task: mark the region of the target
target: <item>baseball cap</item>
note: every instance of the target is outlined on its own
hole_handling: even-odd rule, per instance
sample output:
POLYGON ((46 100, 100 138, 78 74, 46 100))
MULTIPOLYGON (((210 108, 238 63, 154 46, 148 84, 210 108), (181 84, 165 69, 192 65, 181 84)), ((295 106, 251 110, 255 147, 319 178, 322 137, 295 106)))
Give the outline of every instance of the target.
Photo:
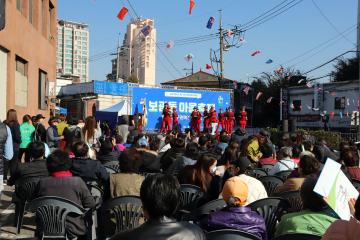
POLYGON ((243 206, 246 204, 248 196, 248 188, 247 184, 242 181, 240 177, 236 176, 231 178, 226 181, 223 187, 222 194, 224 201, 228 203, 230 202, 234 204, 232 205, 239 206, 243 206))
POLYGON ((51 117, 48 122, 50 123, 55 122, 60 122, 60 120, 56 117, 51 117))
POLYGON ((37 114, 35 117, 36 120, 43 119, 45 119, 45 117, 41 114, 37 114))

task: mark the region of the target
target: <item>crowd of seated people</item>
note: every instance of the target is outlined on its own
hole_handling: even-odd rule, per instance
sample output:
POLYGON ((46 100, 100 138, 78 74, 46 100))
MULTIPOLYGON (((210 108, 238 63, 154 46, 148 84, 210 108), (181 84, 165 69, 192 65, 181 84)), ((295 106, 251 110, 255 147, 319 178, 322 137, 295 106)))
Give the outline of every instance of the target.
MULTIPOLYGON (((272 239, 268 232, 266 218, 250 208, 251 204, 256 201, 289 192, 298 191, 303 208, 295 212, 284 214, 279 218, 274 236, 297 233, 306 233, 329 239, 360 239, 359 226, 360 200, 351 200, 350 204, 353 216, 350 221, 341 220, 327 204, 325 200, 313 191, 315 185, 328 156, 343 165, 342 169, 351 182, 360 180, 359 160, 358 151, 354 144, 347 142, 341 143, 337 152, 321 140, 315 141, 307 139, 300 142, 294 138, 284 137, 281 142, 274 144, 271 140, 271 134, 266 130, 254 135, 247 135, 244 129, 237 130, 231 135, 221 132, 215 137, 206 132, 198 134, 190 131, 185 134, 177 131, 162 135, 140 132, 130 128, 126 132, 123 124, 118 132, 102 134, 94 118, 87 118, 84 126, 63 120, 53 119, 48 137, 33 139, 25 147, 21 147, 26 155, 27 161, 18 161, 16 168, 10 171, 7 185, 15 185, 23 179, 36 177, 40 179, 32 198, 46 196, 56 196, 68 199, 86 209, 94 209, 98 203, 89 191, 89 183, 96 184, 104 191, 102 203, 122 196, 139 196, 142 203, 145 222, 139 227, 120 233, 111 233, 114 239, 206 239, 206 232, 223 229, 235 229, 254 235, 260 239, 272 239), (209 214, 200 221, 180 222, 177 212, 181 209, 181 183, 197 186, 202 195, 196 207, 200 207, 209 202, 218 199, 224 199, 226 207, 209 214), (284 171, 291 172, 270 195, 261 178, 252 174, 254 169, 261 169, 265 166, 273 165, 266 174, 272 176, 284 171), (53 141, 49 152, 47 139, 53 141), (115 165, 119 166, 113 172, 108 171, 115 165)), ((68 236, 83 239, 91 230, 84 219, 80 217, 68 216, 66 228, 68 236)), ((28 117, 24 117, 26 126, 30 124, 28 117)), ((102 228, 100 221, 97 227, 102 228)))

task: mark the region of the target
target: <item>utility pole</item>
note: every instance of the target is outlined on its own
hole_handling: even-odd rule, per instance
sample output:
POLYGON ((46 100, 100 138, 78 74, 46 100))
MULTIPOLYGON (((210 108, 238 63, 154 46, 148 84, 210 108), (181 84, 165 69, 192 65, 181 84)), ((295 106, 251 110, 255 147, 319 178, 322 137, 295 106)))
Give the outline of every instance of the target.
POLYGON ((221 89, 221 82, 224 77, 224 63, 223 56, 224 44, 224 40, 222 24, 222 10, 219 10, 219 16, 220 14, 219 22, 219 26, 220 42, 219 40, 220 48, 220 59, 219 57, 220 65, 220 71, 219 86, 221 89))
POLYGON ((116 69, 116 83, 119 79, 119 64, 120 48, 120 32, 118 38, 117 52, 117 56, 116 69))

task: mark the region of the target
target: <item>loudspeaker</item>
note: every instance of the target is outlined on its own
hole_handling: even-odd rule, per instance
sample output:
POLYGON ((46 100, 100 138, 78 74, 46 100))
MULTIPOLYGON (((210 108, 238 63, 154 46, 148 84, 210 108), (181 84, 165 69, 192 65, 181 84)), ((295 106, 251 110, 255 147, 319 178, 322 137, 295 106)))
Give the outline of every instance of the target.
POLYGON ((0 31, 4 29, 5 27, 5 0, 0 0, 0 31))

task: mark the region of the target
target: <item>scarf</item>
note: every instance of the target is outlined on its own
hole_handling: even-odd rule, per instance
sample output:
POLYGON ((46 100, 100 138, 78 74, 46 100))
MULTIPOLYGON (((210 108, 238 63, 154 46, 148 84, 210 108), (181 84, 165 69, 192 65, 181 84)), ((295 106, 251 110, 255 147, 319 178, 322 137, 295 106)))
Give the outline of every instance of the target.
POLYGON ((51 173, 51 176, 54 177, 69 177, 73 176, 71 172, 68 170, 64 170, 66 171, 59 171, 51 173))

